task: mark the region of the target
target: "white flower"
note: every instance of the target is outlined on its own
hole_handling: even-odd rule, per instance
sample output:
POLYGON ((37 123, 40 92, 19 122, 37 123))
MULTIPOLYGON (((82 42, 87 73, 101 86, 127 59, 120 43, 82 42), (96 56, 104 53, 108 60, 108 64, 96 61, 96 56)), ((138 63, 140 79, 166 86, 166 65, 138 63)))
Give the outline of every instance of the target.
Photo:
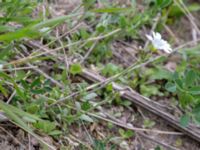
POLYGON ((152 35, 146 35, 147 38, 151 41, 153 45, 156 49, 163 50, 167 53, 171 53, 173 51, 170 44, 166 41, 162 39, 162 37, 160 33, 156 32, 152 32, 152 35))

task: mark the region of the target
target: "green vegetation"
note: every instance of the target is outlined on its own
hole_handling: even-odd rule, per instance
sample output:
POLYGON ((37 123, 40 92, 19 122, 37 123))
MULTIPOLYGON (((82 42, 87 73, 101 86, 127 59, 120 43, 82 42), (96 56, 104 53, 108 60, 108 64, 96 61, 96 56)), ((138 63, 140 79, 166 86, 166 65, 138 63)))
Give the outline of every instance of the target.
MULTIPOLYGON (((165 99, 169 106, 179 110, 178 118, 182 126, 187 127, 189 123, 200 124, 200 71, 199 67, 200 61, 200 45, 197 40, 195 44, 177 48, 176 37, 168 30, 167 26, 171 25, 179 29, 176 25, 184 16, 187 19, 188 14, 200 11, 200 4, 181 0, 146 0, 139 3, 133 0, 128 3, 121 4, 117 2, 110 2, 107 0, 102 0, 98 7, 96 0, 85 0, 68 14, 65 14, 55 17, 46 3, 41 1, 33 0, 0 0, 0 93, 1 97, 0 108, 6 115, 10 121, 40 141, 41 147, 47 147, 54 150, 54 146, 45 141, 42 137, 47 136, 52 138, 58 144, 60 149, 72 149, 73 146, 77 146, 82 149, 94 149, 98 150, 109 149, 126 148, 130 139, 135 137, 136 133, 132 130, 115 126, 109 119, 104 123, 99 119, 106 115, 101 113, 111 111, 114 118, 120 118, 127 109, 134 113, 133 106, 130 101, 122 99, 119 92, 113 90, 111 82, 101 87, 93 84, 81 76, 85 68, 89 68, 109 79, 123 85, 128 86, 142 95, 154 100, 165 99), (174 52, 167 54, 163 51, 156 49, 147 39, 145 35, 150 34, 150 30, 162 33, 165 39, 172 45, 174 52), (91 124, 95 127, 90 127, 91 133, 98 124, 102 125, 96 132, 102 137, 98 139, 89 134, 88 128, 91 124), (90 141, 81 141, 74 132, 80 132, 79 129, 84 131, 90 141), (29 43, 32 39, 36 43, 35 47, 29 43), (66 142, 67 137, 71 137, 74 142, 70 141, 66 142), (102 126, 106 131, 100 134, 102 126), (170 61, 173 69, 169 69, 170 61), (151 61, 145 66, 142 64, 151 61), (116 113, 115 108, 119 109, 116 113)), ((145 129, 151 129, 155 126, 156 121, 150 118, 144 117, 141 126, 145 129)), ((154 149, 161 149, 159 145, 154 149)), ((183 46, 179 42, 177 46, 183 46)), ((193 29, 197 30, 198 26, 193 29)))

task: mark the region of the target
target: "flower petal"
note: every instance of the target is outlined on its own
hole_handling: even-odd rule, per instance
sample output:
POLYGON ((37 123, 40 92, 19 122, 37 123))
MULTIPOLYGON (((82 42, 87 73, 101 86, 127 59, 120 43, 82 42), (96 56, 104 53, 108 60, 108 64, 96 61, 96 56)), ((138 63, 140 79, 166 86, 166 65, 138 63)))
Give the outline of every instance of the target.
POLYGON ((155 39, 160 39, 161 41, 162 37, 161 34, 157 32, 155 34, 155 39))
POLYGON ((153 37, 150 35, 146 34, 146 37, 151 41, 153 41, 153 37))

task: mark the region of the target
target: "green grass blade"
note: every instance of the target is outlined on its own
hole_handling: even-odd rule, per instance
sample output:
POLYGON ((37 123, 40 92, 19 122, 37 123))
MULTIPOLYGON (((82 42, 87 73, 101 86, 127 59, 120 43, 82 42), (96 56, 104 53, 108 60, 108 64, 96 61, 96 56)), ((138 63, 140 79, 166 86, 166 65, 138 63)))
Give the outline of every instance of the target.
POLYGON ((25 37, 33 37, 38 35, 38 32, 34 31, 31 27, 25 27, 27 28, 23 28, 18 30, 14 32, 9 32, 2 35, 0 35, 0 41, 5 41, 9 42, 15 40, 25 37))
POLYGON ((49 148, 53 150, 55 150, 55 148, 47 143, 43 140, 42 139, 42 138, 35 134, 31 128, 16 114, 15 114, 16 112, 11 109, 15 106, 9 107, 11 106, 1 101, 0 102, 0 108, 4 111, 7 116, 11 121, 12 122, 27 132, 33 136, 43 144, 49 148))
POLYGON ((65 21, 65 20, 75 16, 81 15, 79 14, 70 14, 72 15, 67 15, 54 18, 44 21, 35 25, 34 25, 33 29, 40 29, 44 27, 48 27, 53 26, 57 24, 59 24, 65 21))

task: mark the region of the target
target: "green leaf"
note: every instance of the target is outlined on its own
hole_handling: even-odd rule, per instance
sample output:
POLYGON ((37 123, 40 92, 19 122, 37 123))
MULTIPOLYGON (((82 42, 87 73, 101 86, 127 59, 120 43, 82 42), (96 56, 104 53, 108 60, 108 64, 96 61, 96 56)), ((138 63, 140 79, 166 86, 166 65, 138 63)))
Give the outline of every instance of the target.
POLYGON ((15 81, 16 82, 21 80, 26 77, 26 73, 22 70, 20 70, 16 72, 15 81))
POLYGON ((181 126, 186 127, 189 125, 190 118, 189 115, 184 115, 180 118, 180 122, 181 126))
POLYGON ((46 121, 39 121, 35 123, 34 122, 34 127, 35 127, 39 129, 40 129, 46 133, 50 133, 52 131, 56 128, 56 126, 54 122, 46 121))
POLYGON ((37 113, 40 109, 38 104, 32 104, 34 103, 27 105, 26 108, 27 111, 32 114, 37 113))
POLYGON ((97 98, 97 94, 93 92, 91 93, 90 93, 83 97, 84 100, 93 100, 96 96, 97 98))
POLYGON ((30 27, 25 27, 27 28, 22 28, 17 30, 13 32, 8 32, 4 34, 0 35, 0 41, 5 41, 9 42, 15 40, 25 37, 35 37, 39 35, 39 33, 35 30, 34 30, 30 27))
POLYGON ((156 0, 156 3, 157 7, 161 8, 161 9, 166 7, 170 5, 172 2, 172 0, 156 0))
POLYGON ((176 89, 182 91, 184 87, 183 85, 184 81, 183 79, 176 79, 174 80, 176 84, 176 89))
POLYGON ((82 110, 87 111, 88 110, 93 106, 87 101, 85 102, 83 102, 81 106, 82 110))
POLYGON ((6 47, 2 48, 1 47, 0 56, 0 60, 4 59, 4 58, 8 57, 11 52, 10 49, 12 49, 12 45, 6 45, 6 47))
POLYGON ((107 65, 103 68, 102 73, 104 76, 111 76, 116 74, 120 72, 121 68, 118 66, 114 64, 110 63, 107 63, 109 64, 105 64, 107 65))
POLYGON ((30 88, 33 88, 37 86, 41 85, 41 82, 39 77, 37 78, 31 83, 30 88))
POLYGON ((3 82, 4 81, 0 81, 0 90, 5 97, 9 96, 8 95, 8 92, 6 88, 2 86, 3 82))
POLYGON ((185 83, 187 87, 191 85, 193 85, 193 84, 195 81, 197 77, 196 78, 196 73, 192 70, 188 70, 190 71, 186 72, 185 83))
POLYGON ((178 92, 179 101, 181 105, 181 107, 185 108, 187 106, 190 104, 192 104, 193 100, 194 99, 192 95, 188 94, 189 93, 180 92, 179 94, 178 92))
MULTIPOLYGON (((183 12, 179 7, 180 6, 174 5, 173 5, 170 7, 169 16, 175 16, 177 17, 185 14, 183 12)), ((200 9, 200 5, 197 3, 192 3, 194 4, 187 5, 187 9, 191 12, 199 11, 200 9)))
POLYGON ((70 67, 70 73, 74 75, 79 74, 82 72, 82 69, 80 64, 78 63, 74 64, 73 63, 70 67))
POLYGON ((176 92, 176 85, 174 83, 170 82, 169 82, 165 85, 165 89, 168 91, 174 93, 172 92, 176 92))
POLYGON ((13 83, 14 81, 9 75, 5 73, 0 71, 0 77, 2 77, 2 79, 7 80, 13 83))
POLYGON ((163 149, 159 146, 155 146, 157 147, 153 150, 161 150, 163 149))
POLYGON ((134 134, 135 133, 131 130, 128 130, 126 131, 122 129, 119 129, 119 133, 122 137, 126 139, 131 138, 134 134))
POLYGON ((151 79, 154 80, 170 79, 172 78, 172 73, 169 71, 163 68, 159 67, 158 68, 148 69, 145 71, 145 75, 150 76, 151 79))
POLYGON ((14 85, 17 95, 20 96, 24 101, 26 99, 26 95, 22 89, 21 90, 15 82, 14 85))
POLYGON ((31 123, 35 123, 37 121, 34 119, 30 118, 26 116, 23 116, 22 119, 27 122, 31 123))
POLYGON ((199 44, 195 46, 190 48, 186 48, 181 51, 180 52, 180 53, 194 56, 199 56, 200 54, 199 48, 200 50, 200 44, 199 44))
POLYGON ((85 11, 86 10, 87 10, 94 6, 94 5, 96 1, 94 0, 86 0, 82 1, 85 11))
POLYGON ((82 39, 87 39, 91 36, 86 29, 80 29, 80 31, 79 32, 82 39))
POLYGON ((82 114, 80 117, 80 119, 88 122, 94 122, 92 118, 85 114, 82 114))
POLYGON ((60 135, 63 133, 63 132, 59 130, 54 130, 50 132, 47 134, 53 136, 60 135))
POLYGON ((196 106, 192 111, 193 119, 196 123, 200 124, 200 104, 196 106))
POLYGON ((119 24, 121 28, 126 28, 126 27, 128 24, 125 16, 120 16, 119 20, 119 24))
POLYGON ((98 140, 94 140, 94 143, 93 144, 94 150, 106 150, 106 143, 102 141, 98 140))
POLYGON ((142 84, 141 86, 140 84, 140 90, 143 95, 148 97, 153 95, 157 95, 161 94, 158 87, 154 85, 146 85, 142 84))
POLYGON ((200 86, 196 86, 191 88, 187 91, 191 94, 194 95, 200 95, 200 86))
POLYGON ((16 29, 14 27, 10 26, 1 26, 0 24, 0 32, 5 32, 14 31, 16 29))
POLYGON ((111 83, 106 86, 106 91, 108 92, 112 92, 113 90, 113 85, 111 83))
POLYGON ((198 115, 200 115, 200 104, 198 105, 193 109, 192 113, 198 115))

